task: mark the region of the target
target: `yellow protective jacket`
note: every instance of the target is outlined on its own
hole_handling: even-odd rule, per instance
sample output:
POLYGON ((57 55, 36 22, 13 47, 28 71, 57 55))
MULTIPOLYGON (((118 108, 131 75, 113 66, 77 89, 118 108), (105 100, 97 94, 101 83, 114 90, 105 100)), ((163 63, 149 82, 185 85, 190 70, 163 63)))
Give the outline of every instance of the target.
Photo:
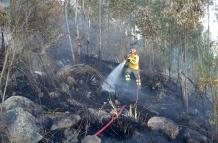
POLYGON ((128 67, 131 69, 138 70, 139 68, 139 56, 136 54, 132 54, 130 53, 127 58, 128 63, 128 67))

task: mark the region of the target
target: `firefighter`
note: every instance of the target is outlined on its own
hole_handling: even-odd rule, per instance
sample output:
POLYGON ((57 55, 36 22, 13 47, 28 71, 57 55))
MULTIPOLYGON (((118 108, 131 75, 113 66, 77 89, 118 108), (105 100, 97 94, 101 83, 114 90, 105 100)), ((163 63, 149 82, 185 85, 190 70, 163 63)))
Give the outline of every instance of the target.
POLYGON ((131 79, 131 72, 134 76, 136 81, 136 85, 139 86, 141 86, 141 83, 139 73, 139 55, 138 57, 136 49, 132 48, 134 49, 131 49, 126 59, 127 59, 127 62, 128 68, 126 68, 125 73, 125 80, 129 83, 131 79))

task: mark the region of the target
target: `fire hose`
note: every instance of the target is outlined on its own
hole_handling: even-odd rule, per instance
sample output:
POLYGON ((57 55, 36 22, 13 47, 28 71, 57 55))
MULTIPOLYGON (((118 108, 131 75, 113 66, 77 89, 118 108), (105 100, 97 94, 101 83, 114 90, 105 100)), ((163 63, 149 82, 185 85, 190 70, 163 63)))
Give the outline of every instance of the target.
POLYGON ((98 136, 112 124, 121 114, 124 110, 126 106, 127 105, 123 105, 120 109, 120 110, 117 115, 118 116, 113 117, 115 116, 111 117, 111 118, 109 122, 105 125, 98 131, 94 134, 97 136, 98 136))
MULTIPOLYGON (((139 94, 141 86, 142 85, 137 85, 136 98, 136 100, 134 106, 136 106, 138 102, 139 94)), ((140 70, 140 64, 138 62, 138 79, 139 83, 141 83, 140 70)))

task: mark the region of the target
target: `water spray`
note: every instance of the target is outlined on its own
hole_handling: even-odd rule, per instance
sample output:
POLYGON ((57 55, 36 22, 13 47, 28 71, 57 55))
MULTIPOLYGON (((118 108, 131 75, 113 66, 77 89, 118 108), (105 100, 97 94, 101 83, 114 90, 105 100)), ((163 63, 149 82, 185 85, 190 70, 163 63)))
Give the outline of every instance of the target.
POLYGON ((125 65, 126 61, 125 59, 122 63, 121 63, 111 72, 103 83, 102 86, 102 90, 105 91, 111 92, 115 92, 115 86, 118 80, 125 65))

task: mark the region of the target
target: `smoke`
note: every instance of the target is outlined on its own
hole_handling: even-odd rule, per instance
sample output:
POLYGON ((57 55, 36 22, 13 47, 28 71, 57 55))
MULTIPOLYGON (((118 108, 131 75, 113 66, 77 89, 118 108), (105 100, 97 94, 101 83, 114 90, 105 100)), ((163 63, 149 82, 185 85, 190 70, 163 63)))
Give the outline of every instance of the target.
POLYGON ((135 81, 135 80, 133 77, 131 81, 127 83, 124 81, 120 80, 120 81, 116 87, 116 90, 118 94, 117 93, 117 98, 121 101, 126 104, 129 104, 135 102, 136 100, 137 94, 136 96, 137 92, 137 87, 135 81))

